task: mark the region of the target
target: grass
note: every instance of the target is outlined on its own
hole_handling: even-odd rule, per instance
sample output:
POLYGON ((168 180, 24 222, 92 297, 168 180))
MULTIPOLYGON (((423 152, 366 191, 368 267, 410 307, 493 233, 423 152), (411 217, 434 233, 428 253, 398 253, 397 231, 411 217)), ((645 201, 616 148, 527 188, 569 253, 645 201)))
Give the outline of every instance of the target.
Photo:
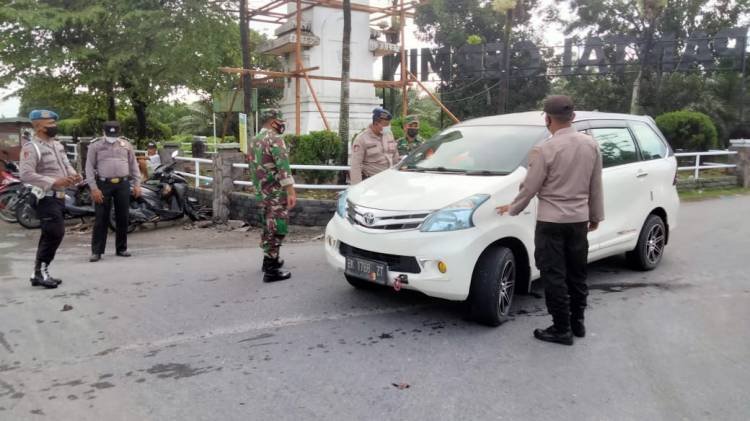
POLYGON ((683 191, 679 192, 680 199, 687 202, 714 199, 722 197, 744 195, 750 195, 750 189, 737 187, 738 188, 719 189, 693 190, 683 191))

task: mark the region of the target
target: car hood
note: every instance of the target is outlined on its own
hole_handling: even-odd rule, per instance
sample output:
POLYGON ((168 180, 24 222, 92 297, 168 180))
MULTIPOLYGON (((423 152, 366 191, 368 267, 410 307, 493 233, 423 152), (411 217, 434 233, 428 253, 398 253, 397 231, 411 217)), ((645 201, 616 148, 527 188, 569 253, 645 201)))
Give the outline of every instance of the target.
POLYGON ((458 174, 432 173, 427 172, 423 173, 404 171, 389 169, 354 186, 349 189, 348 200, 356 205, 383 210, 404 210, 408 211, 417 210, 430 211, 439 209, 475 194, 493 194, 515 182, 519 182, 518 170, 507 176, 469 176, 458 174))

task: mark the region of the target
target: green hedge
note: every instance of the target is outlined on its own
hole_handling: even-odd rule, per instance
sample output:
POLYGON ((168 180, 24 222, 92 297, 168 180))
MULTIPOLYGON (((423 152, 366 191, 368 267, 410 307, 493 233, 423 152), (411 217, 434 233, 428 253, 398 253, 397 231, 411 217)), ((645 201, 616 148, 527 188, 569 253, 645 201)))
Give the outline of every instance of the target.
MULTIPOLYGON (((290 134, 283 137, 289 149, 290 159, 291 163, 307 165, 335 165, 337 157, 339 156, 343 146, 338 134, 330 131, 315 131, 308 134, 298 136, 290 134)), ((303 179, 314 184, 324 184, 330 182, 336 178, 338 172, 332 171, 299 171, 295 172, 303 179)))
POLYGON ((692 151, 704 151, 718 147, 718 135, 716 127, 708 115, 699 112, 687 111, 677 111, 660 115, 655 120, 657 125, 674 149, 682 149, 692 151))

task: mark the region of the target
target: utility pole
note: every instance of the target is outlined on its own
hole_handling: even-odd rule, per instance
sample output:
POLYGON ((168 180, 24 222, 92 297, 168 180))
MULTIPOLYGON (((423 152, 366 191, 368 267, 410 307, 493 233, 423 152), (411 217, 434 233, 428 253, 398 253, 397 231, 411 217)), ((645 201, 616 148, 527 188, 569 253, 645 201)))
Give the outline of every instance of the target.
MULTIPOLYGON (((240 0, 240 33, 241 41, 242 63, 244 69, 250 69, 251 63, 249 40, 249 21, 247 4, 247 0, 240 0)), ((243 73, 242 77, 243 95, 243 101, 245 114, 252 117, 252 76, 248 73, 243 73)), ((248 130, 249 134, 254 133, 253 123, 253 119, 248 117, 248 130)))

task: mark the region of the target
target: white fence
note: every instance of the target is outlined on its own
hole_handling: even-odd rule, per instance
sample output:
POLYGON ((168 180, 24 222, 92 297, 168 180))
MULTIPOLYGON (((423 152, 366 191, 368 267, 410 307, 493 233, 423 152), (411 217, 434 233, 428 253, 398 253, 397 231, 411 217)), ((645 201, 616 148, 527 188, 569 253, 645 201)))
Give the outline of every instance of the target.
MULTIPOLYGON (((183 157, 177 156, 176 160, 194 163, 194 171, 190 173, 179 171, 175 172, 181 175, 195 180, 195 188, 199 187, 201 180, 209 181, 213 181, 213 177, 201 175, 200 172, 201 164, 210 164, 214 161, 210 159, 183 157)), ((347 171, 351 168, 347 166, 303 165, 291 165, 291 170, 307 170, 330 171, 347 171)), ((320 190, 344 190, 350 186, 344 185, 328 185, 306 184, 295 184, 295 188, 299 189, 320 190)), ((252 182, 239 180, 233 180, 233 185, 244 186, 253 186, 252 182)), ((248 170, 249 166, 248 164, 236 163, 232 167, 248 170)))
POLYGON ((722 150, 720 151, 698 152, 683 152, 675 153, 676 158, 685 157, 695 157, 694 165, 690 166, 679 166, 677 171, 693 171, 695 180, 700 178, 700 171, 706 169, 721 169, 736 168, 736 164, 730 164, 706 162, 701 157, 724 156, 736 155, 737 151, 722 150))

